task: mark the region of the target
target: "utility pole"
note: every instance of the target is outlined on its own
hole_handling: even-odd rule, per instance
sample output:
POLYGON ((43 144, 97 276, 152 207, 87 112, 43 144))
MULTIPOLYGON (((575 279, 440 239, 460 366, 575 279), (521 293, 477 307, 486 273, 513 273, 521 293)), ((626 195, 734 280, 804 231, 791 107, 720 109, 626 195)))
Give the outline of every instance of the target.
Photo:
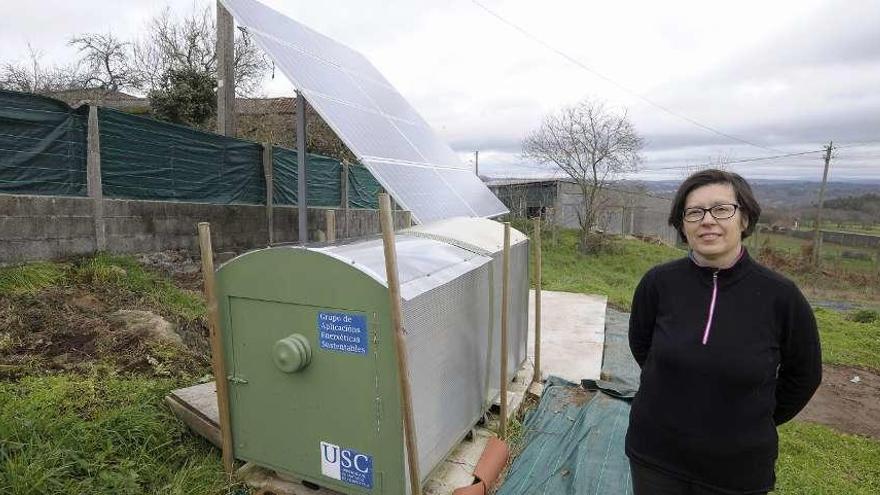
POLYGON ((236 131, 235 120, 235 91, 234 68, 234 22, 232 16, 223 6, 219 0, 217 0, 216 5, 217 19, 216 23, 217 91, 217 133, 226 136, 235 136, 236 131))
POLYGON ((479 150, 478 150, 474 152, 475 168, 475 173, 479 179, 479 150))
POLYGON ((833 146, 832 140, 826 148, 823 178, 819 195, 819 199, 814 228, 813 249, 813 257, 812 262, 815 267, 818 267, 820 258, 820 252, 822 241, 821 228, 821 215, 823 206, 828 174, 833 146))

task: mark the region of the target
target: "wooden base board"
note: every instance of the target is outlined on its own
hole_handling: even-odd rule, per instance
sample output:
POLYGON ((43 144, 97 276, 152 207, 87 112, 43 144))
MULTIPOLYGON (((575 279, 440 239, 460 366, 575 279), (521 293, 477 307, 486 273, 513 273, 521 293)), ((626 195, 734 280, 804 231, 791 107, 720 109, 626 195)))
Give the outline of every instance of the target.
MULTIPOLYGON (((489 439, 497 429, 497 419, 482 427, 475 427, 472 433, 457 446, 430 474, 423 487, 424 495, 451 495, 456 488, 469 485, 474 481, 473 471, 489 439)), ((172 391, 165 399, 172 412, 196 433, 212 442, 217 448, 221 445, 215 383, 211 382, 172 391)), ((236 478, 257 491, 257 495, 339 495, 338 492, 324 488, 315 488, 303 485, 299 480, 283 477, 272 471, 246 462, 236 473, 236 478)), ((508 388, 508 409, 510 418, 517 414, 527 393, 531 392, 532 367, 528 360, 508 388)))

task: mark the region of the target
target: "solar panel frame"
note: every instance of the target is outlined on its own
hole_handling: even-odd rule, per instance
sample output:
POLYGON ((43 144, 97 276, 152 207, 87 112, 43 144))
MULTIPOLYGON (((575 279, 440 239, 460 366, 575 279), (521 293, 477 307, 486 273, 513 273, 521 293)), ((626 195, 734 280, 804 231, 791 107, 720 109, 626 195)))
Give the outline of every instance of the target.
POLYGON ((507 209, 445 143, 409 103, 362 54, 285 16, 254 0, 220 0, 238 22, 247 28, 257 45, 273 58, 281 72, 285 74, 326 122, 401 206, 411 211, 415 221, 419 223, 455 216, 478 216, 489 217, 507 213, 507 209))

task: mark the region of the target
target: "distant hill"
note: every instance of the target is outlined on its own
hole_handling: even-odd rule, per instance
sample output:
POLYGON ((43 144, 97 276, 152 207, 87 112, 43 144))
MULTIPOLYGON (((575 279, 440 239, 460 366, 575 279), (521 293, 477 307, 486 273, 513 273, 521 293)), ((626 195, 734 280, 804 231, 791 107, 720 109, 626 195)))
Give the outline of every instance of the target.
POLYGON ((837 198, 825 201, 824 206, 828 208, 835 209, 857 211, 872 214, 880 213, 880 194, 871 193, 854 196, 849 196, 837 198))
MULTIPOLYGON (((759 202, 763 207, 788 208, 802 208, 814 206, 818 201, 820 182, 805 181, 759 180, 750 181, 759 202)), ((826 186, 825 205, 830 208, 836 208, 831 201, 841 198, 877 197, 880 192, 880 182, 831 182, 826 186)), ((672 196, 682 181, 646 181, 639 183, 653 194, 672 196)))

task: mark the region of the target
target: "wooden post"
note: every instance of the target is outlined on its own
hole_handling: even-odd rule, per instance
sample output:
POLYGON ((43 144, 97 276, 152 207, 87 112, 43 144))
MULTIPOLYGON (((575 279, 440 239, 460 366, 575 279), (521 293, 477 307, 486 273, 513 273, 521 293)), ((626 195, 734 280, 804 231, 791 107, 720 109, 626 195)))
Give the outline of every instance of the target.
POLYGON ((499 436, 502 440, 506 440, 507 426, 507 391, 508 379, 507 375, 508 361, 508 313, 509 291, 510 253, 510 222, 504 222, 504 233, 502 285, 501 319, 500 354, 500 403, 499 436))
POLYGON ((327 209, 325 213, 326 227, 326 242, 336 242, 336 217, 334 209, 327 209))
POLYGON ((349 225, 350 219, 349 210, 350 206, 349 204, 350 200, 349 195, 349 170, 350 170, 348 161, 342 161, 341 184, 341 205, 343 212, 343 236, 348 239, 349 235, 349 225))
POLYGON ((403 210, 404 220, 404 224, 405 228, 409 228, 412 227, 412 212, 408 210, 404 211, 403 210))
POLYGON ((833 146, 833 140, 826 148, 823 178, 820 190, 814 228, 814 244, 812 256, 812 262, 814 267, 818 267, 820 260, 820 253, 822 246, 821 217, 823 206, 828 174, 833 146))
POLYGON ((100 135, 98 117, 98 106, 91 104, 89 108, 87 135, 87 192, 93 203, 93 212, 95 229, 96 251, 106 251, 106 226, 103 211, 103 200, 101 168, 100 135))
POLYGON ((382 230, 387 280, 390 302, 391 318, 395 340, 395 351, 397 356, 398 370, 404 421, 403 425, 410 485, 410 495, 421 495, 421 487, 418 462, 418 451, 416 438, 412 403, 408 361, 405 338, 396 255, 396 248, 394 238, 394 228, 390 198, 387 194, 383 193, 379 195, 380 211, 380 221, 382 230))
POLYGON ((535 356, 534 361, 534 367, 533 382, 542 383, 541 362, 541 302, 542 280, 542 256, 541 233, 541 216, 534 218, 534 226, 533 241, 535 244, 535 314, 534 326, 535 330, 534 351, 535 356))
POLYGON ((263 146, 262 156, 266 187, 266 213, 268 228, 268 242, 271 246, 275 241, 274 230, 274 191, 273 152, 271 143, 264 143, 263 146))
POLYGON ((219 415, 219 424, 221 432, 222 458, 225 471, 230 477, 233 473, 234 463, 232 436, 230 421, 228 384, 225 367, 219 313, 215 292, 215 287, 213 257, 210 229, 210 224, 202 221, 198 226, 199 240, 205 296, 209 321, 209 331, 212 357, 212 368, 215 380, 219 415))
POLYGON ((306 141, 306 135, 307 131, 306 122, 306 101, 304 95, 297 90, 296 112, 297 158, 298 156, 297 179, 298 190, 297 197, 298 221, 298 240, 300 244, 306 244, 308 240, 307 209, 308 208, 307 195, 307 175, 306 162, 307 158, 306 141))
POLYGON ((216 44, 215 51, 217 59, 217 133, 226 136, 234 136, 236 132, 235 119, 235 91, 234 68, 234 22, 232 16, 223 6, 221 2, 217 0, 216 5, 216 44))

